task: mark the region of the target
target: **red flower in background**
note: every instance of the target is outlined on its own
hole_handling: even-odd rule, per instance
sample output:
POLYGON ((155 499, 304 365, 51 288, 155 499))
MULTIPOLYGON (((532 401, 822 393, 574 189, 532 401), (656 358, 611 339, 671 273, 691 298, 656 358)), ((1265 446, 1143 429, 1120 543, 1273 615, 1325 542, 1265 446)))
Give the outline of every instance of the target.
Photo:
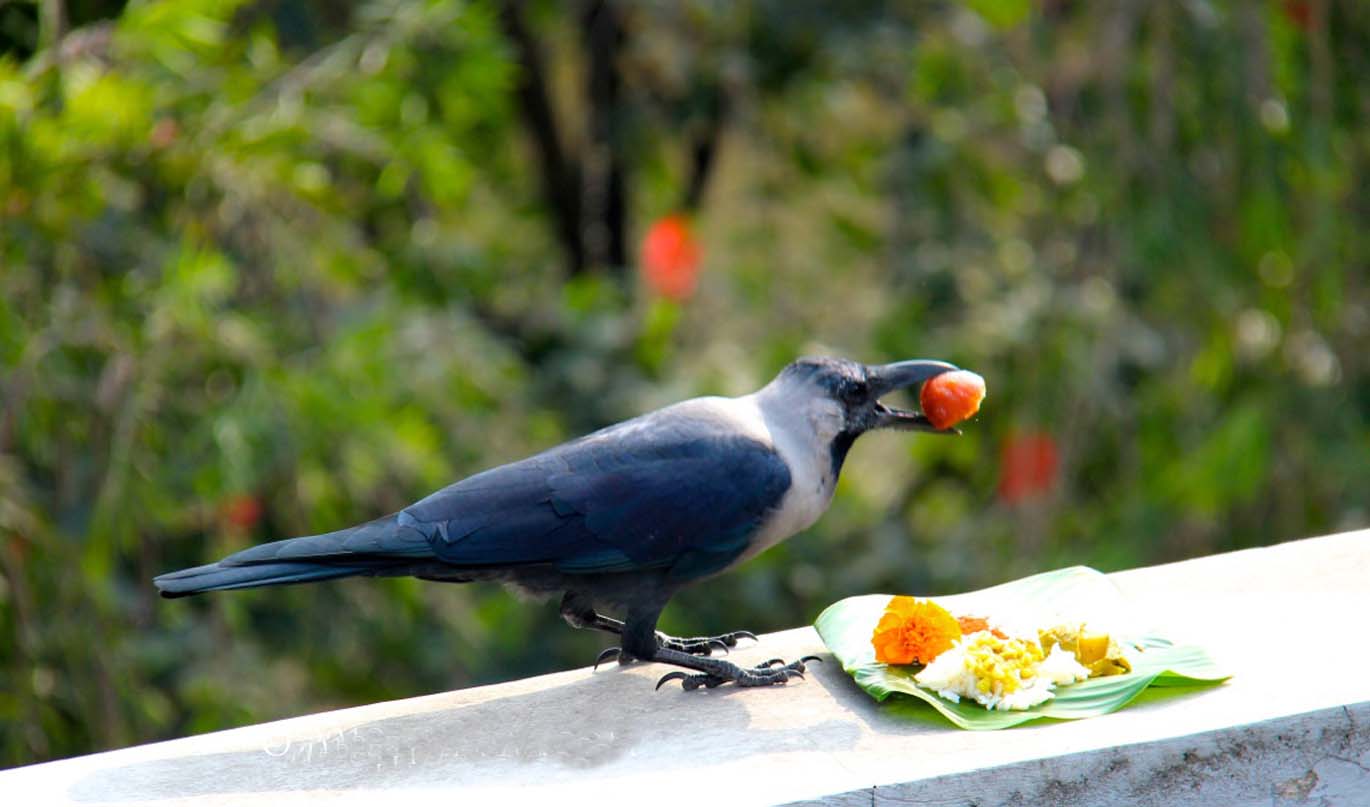
POLYGON ((175 120, 163 116, 157 120, 149 134, 148 140, 152 146, 159 149, 165 149, 174 143, 179 134, 179 128, 175 120))
POLYGON ((653 293, 677 301, 687 300, 694 294, 697 284, 700 262, 700 248, 694 237, 689 219, 680 213, 661 217, 650 226, 643 240, 641 250, 641 270, 646 283, 653 293))
POLYGON ((248 494, 238 494, 225 500, 221 506, 221 511, 224 519, 232 526, 243 530, 249 530, 258 524, 263 514, 263 506, 259 498, 248 494))
POLYGON ((1058 449, 1053 437, 1049 434, 1038 432, 1027 432, 1010 436, 1003 444, 1001 459, 1001 477, 998 492, 1000 499, 1010 504, 1014 504, 1048 491, 1056 479, 1059 463, 1058 449))
POLYGON ((1312 30, 1313 16, 1311 3, 1307 0, 1285 0, 1282 4, 1283 13, 1289 21, 1297 27, 1306 32, 1312 30))

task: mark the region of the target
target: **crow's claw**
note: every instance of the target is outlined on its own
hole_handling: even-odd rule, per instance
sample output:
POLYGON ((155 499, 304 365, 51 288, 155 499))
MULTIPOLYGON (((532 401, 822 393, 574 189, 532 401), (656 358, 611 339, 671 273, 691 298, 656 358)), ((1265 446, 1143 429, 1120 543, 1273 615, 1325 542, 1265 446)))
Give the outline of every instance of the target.
POLYGON ((719 676, 705 673, 691 674, 677 671, 664 675, 658 682, 656 686, 657 691, 668 681, 677 680, 681 681, 684 691, 692 691, 702 687, 712 689, 724 683, 729 679, 719 676))
POLYGON ((674 680, 683 680, 689 676, 685 672, 675 671, 662 676, 658 681, 655 687, 655 690, 659 691, 662 686, 669 681, 674 680))
POLYGON ((621 647, 609 647, 604 650, 597 656, 592 669, 596 671, 600 664, 612 659, 617 659, 622 663, 625 658, 621 647))
POLYGON ((662 676, 657 683, 655 689, 658 690, 666 683, 673 680, 678 680, 682 682, 682 688, 686 690, 694 690, 707 683, 707 679, 712 676, 701 674, 689 674, 679 671, 675 671, 662 676))

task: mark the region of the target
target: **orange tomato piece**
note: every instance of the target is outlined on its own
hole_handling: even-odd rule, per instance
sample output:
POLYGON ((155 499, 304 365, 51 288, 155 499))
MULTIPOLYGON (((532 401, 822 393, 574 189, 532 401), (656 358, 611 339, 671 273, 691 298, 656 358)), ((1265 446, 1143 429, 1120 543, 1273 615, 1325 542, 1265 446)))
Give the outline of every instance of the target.
POLYGON ((956 370, 938 375, 924 383, 920 392, 920 404, 924 414, 936 429, 946 429, 972 416, 978 411, 986 393, 985 381, 979 374, 965 370, 956 370))

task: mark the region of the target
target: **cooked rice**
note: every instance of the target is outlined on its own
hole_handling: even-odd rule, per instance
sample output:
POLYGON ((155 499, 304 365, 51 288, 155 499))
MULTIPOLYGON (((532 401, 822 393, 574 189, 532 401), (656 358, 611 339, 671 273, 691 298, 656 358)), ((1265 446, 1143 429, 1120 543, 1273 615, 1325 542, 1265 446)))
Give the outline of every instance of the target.
POLYGON ((1072 653, 1057 646, 1047 655, 1036 641, 1019 638, 1002 639, 987 631, 978 631, 962 638, 914 677, 917 683, 954 702, 959 702, 962 697, 970 698, 990 709, 1024 710, 1052 698, 1054 686, 1084 680, 1089 677, 1089 670, 1081 665, 1072 653))

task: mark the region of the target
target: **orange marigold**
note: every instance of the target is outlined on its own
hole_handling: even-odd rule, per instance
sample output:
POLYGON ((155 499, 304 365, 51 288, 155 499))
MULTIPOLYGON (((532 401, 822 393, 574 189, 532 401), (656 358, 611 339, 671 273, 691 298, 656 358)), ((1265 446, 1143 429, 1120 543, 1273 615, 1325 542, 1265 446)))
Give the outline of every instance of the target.
POLYGON ((930 600, 920 600, 906 596, 895 596, 890 601, 875 630, 871 640, 876 652, 876 661, 891 664, 928 664, 963 635, 957 620, 945 609, 930 600))

